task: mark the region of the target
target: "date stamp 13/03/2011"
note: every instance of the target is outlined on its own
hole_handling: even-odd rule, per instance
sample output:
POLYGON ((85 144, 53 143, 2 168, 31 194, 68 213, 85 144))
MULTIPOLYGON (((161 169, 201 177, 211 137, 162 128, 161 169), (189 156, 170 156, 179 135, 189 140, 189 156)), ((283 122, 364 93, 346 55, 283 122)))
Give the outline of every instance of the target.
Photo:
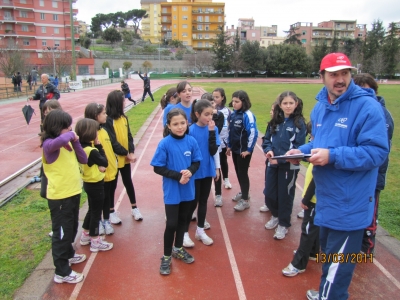
POLYGON ((321 253, 323 252, 316 254, 316 262, 319 263, 369 263, 373 263, 373 254, 359 253, 321 253))

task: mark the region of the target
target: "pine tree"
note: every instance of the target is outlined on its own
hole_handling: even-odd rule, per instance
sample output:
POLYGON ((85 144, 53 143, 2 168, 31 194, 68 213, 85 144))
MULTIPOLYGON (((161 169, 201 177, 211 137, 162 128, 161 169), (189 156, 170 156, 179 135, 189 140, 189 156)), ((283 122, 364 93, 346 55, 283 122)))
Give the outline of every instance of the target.
POLYGON ((220 31, 216 36, 216 40, 212 47, 211 48, 211 52, 214 53, 213 64, 214 69, 220 72, 221 72, 221 76, 222 78, 224 72, 228 71, 230 67, 230 62, 232 51, 232 46, 228 45, 227 42, 229 41, 230 37, 225 33, 224 28, 222 25, 221 27, 219 27, 220 31))
POLYGON ((365 71, 369 72, 371 68, 372 60, 378 53, 380 51, 385 39, 385 29, 383 26, 383 22, 378 19, 372 23, 372 30, 367 32, 365 43, 363 49, 363 65, 365 71))
POLYGON ((399 62, 400 50, 400 40, 398 36, 400 32, 400 27, 395 23, 393 22, 389 24, 387 34, 384 40, 384 45, 383 43, 382 51, 384 55, 386 63, 385 66, 385 73, 392 77, 396 72, 397 66, 399 62))

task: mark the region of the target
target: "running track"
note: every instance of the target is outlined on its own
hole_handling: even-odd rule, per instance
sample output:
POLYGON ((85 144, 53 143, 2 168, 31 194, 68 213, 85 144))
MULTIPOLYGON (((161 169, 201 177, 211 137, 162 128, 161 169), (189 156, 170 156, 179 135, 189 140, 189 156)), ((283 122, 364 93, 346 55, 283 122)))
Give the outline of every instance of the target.
MULTIPOLYGON (((206 233, 215 240, 213 246, 206 246, 195 240, 195 247, 188 251, 197 259, 191 266, 173 259, 171 276, 161 276, 158 271, 163 249, 163 232, 165 224, 160 175, 155 174, 149 164, 158 143, 162 137, 161 110, 159 110, 145 132, 136 149, 137 163, 132 165, 132 175, 139 206, 144 217, 142 222, 135 222, 130 214, 130 206, 122 184, 118 186, 116 197, 123 222, 107 240, 114 243, 114 249, 104 253, 92 254, 87 246, 77 244, 78 252, 87 254, 87 261, 72 268, 77 271, 86 273, 84 281, 78 285, 56 284, 51 281, 42 299, 305 299, 307 289, 318 288, 321 265, 310 261, 306 272, 293 278, 285 278, 280 272, 290 261, 299 241, 301 220, 295 218, 299 208, 301 189, 304 180, 303 176, 299 176, 291 228, 287 237, 280 242, 273 239, 273 231, 265 230, 264 225, 270 218, 270 213, 261 213, 257 210, 263 204, 264 160, 262 150, 258 145, 254 152, 249 173, 251 180, 251 208, 243 212, 233 211, 234 202, 230 200, 237 192, 238 184, 230 161, 230 178, 233 185, 233 190, 223 190, 224 206, 216 209, 212 206, 214 195, 210 194, 207 218, 212 228, 206 233)), ((0 181, 40 156, 37 134, 40 120, 39 116, 34 117, 30 126, 21 125, 21 102, 1 106, 1 126, 2 140, 0 144, 1 162, 0 181)), ((396 299, 400 290, 400 262, 378 243, 375 263, 358 264, 350 289, 351 299, 396 299)), ((104 104, 107 91, 118 88, 118 84, 62 95, 61 104, 76 119, 81 117, 86 103, 94 101, 104 104)), ((140 93, 142 84, 129 82, 135 100, 140 93)), ((173 81, 155 81, 151 82, 154 88, 173 81)), ((195 223, 191 223, 190 234, 194 240, 195 223)))

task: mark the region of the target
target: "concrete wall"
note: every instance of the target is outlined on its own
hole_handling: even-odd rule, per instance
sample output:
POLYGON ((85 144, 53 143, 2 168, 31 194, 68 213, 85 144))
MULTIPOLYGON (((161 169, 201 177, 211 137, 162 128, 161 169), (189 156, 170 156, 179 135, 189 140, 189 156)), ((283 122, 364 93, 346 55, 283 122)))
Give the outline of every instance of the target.
MULTIPOLYGON (((157 70, 160 68, 161 72, 166 71, 173 71, 180 72, 180 70, 185 70, 190 68, 186 64, 185 60, 149 60, 152 64, 152 68, 149 70, 157 70)), ((117 59, 95 59, 95 69, 98 70, 102 69, 102 65, 104 61, 108 61, 112 70, 123 67, 123 62, 128 61, 132 62, 131 70, 140 70, 144 71, 142 65, 145 60, 139 60, 117 59)))

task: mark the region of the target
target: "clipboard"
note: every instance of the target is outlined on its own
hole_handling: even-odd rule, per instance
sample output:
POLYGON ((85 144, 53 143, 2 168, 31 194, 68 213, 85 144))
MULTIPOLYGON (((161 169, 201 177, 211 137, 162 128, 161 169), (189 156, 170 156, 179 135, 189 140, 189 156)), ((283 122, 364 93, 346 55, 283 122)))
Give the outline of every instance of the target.
POLYGON ((302 159, 311 157, 313 155, 309 154, 299 153, 300 154, 286 155, 277 156, 270 158, 273 159, 281 160, 296 159, 302 159))

